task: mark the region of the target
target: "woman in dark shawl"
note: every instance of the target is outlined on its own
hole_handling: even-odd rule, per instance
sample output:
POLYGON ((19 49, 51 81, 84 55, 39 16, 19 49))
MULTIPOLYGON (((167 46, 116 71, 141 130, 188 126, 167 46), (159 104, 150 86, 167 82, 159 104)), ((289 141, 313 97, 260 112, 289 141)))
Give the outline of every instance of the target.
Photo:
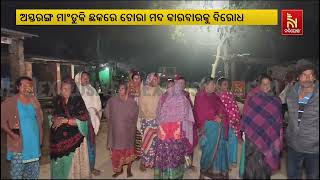
POLYGON ((89 160, 87 143, 88 127, 87 123, 89 118, 89 114, 82 98, 73 80, 71 79, 67 79, 62 82, 61 89, 61 94, 56 97, 54 104, 54 112, 52 117, 50 117, 50 145, 51 167, 51 178, 56 179, 71 179, 88 178, 90 175, 89 160))
POLYGON ((272 172, 280 168, 280 154, 282 147, 282 121, 281 102, 279 98, 273 95, 271 85, 272 79, 266 75, 262 75, 260 79, 260 84, 258 88, 253 90, 247 98, 244 107, 243 117, 241 121, 241 128, 245 135, 245 148, 244 152, 245 156, 244 161, 244 170, 243 179, 270 179, 272 172))

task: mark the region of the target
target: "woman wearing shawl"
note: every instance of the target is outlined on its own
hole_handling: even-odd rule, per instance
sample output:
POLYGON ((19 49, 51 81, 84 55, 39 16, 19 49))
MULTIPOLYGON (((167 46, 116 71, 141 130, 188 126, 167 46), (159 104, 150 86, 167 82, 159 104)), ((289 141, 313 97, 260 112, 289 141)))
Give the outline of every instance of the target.
POLYGON ((108 102, 105 111, 106 116, 108 120, 108 132, 107 147, 111 149, 112 155, 112 164, 114 173, 113 177, 116 177, 123 173, 123 166, 128 164, 127 173, 127 177, 133 176, 131 170, 131 166, 132 162, 136 159, 134 145, 136 129, 136 125, 138 116, 138 108, 137 104, 132 97, 127 97, 127 85, 123 83, 120 83, 119 90, 119 94, 111 98, 108 102))
MULTIPOLYGON (((186 167, 189 168, 194 169, 193 162, 193 156, 194 150, 198 144, 198 137, 196 124, 194 122, 193 127, 193 143, 188 152, 188 155, 186 157, 186 167)), ((193 110, 193 103, 191 99, 190 94, 189 92, 185 90, 186 86, 186 81, 184 77, 178 75, 176 78, 176 83, 180 84, 182 86, 183 92, 183 93, 189 102, 193 110)))
POLYGON ((234 95, 229 91, 229 82, 228 80, 224 78, 220 78, 218 81, 219 89, 218 95, 220 98, 225 107, 229 121, 229 125, 228 144, 228 148, 229 170, 230 168, 231 170, 232 166, 236 166, 237 162, 238 150, 237 152, 238 146, 238 140, 240 141, 242 140, 240 130, 240 111, 235 99, 234 95))
POLYGON ((159 77, 154 73, 150 73, 146 80, 146 85, 142 87, 141 94, 139 98, 139 117, 141 121, 141 131, 143 135, 142 140, 141 155, 142 153, 141 160, 140 168, 143 172, 147 168, 153 168, 154 166, 155 155, 154 150, 154 143, 155 145, 154 139, 156 136, 157 131, 156 114, 158 103, 160 98, 162 94, 162 91, 159 86, 159 77))
POLYGON ((202 84, 203 86, 197 94, 195 98, 195 102, 194 113, 197 126, 200 131, 200 148, 202 152, 201 156, 200 167, 200 178, 202 179, 206 176, 212 178, 228 178, 228 166, 227 143, 228 136, 229 122, 228 117, 223 104, 218 96, 214 93, 215 89, 215 81, 212 77, 207 77, 202 80, 202 84))
POLYGON ((272 172, 280 168, 280 152, 282 148, 282 125, 281 102, 279 98, 273 95, 271 88, 271 83, 272 81, 270 77, 266 75, 262 75, 260 78, 259 90, 255 90, 246 100, 244 110, 243 117, 241 121, 241 128, 245 135, 245 153, 244 172, 243 179, 270 179, 272 172))
POLYGON ((155 148, 156 159, 155 160, 155 179, 182 179, 184 174, 185 162, 185 155, 187 155, 188 151, 193 144, 193 127, 194 119, 192 109, 187 98, 185 96, 183 92, 182 86, 179 84, 177 84, 172 87, 168 89, 166 96, 162 96, 159 103, 157 119, 157 123, 158 127, 155 148))
POLYGON ((95 88, 91 86, 90 81, 90 77, 88 72, 79 72, 75 77, 75 82, 88 111, 90 116, 90 118, 88 122, 89 130, 89 134, 87 137, 88 145, 88 149, 90 165, 90 170, 92 174, 96 175, 96 176, 100 174, 100 171, 94 168, 95 167, 96 149, 95 136, 97 135, 100 125, 100 119, 102 115, 102 110, 101 101, 100 97, 95 88))
MULTIPOLYGON (((141 86, 142 85, 140 75, 138 71, 131 71, 130 74, 130 79, 128 85, 128 87, 127 96, 131 97, 138 103, 139 98, 140 94, 141 86)), ((140 128, 140 127, 137 123, 137 126, 135 138, 135 152, 138 160, 139 158, 140 160, 141 152, 141 146, 142 136, 140 128)))
POLYGON ((53 116, 50 121, 50 146, 51 168, 51 178, 56 179, 77 179, 90 177, 90 173, 88 151, 86 138, 88 135, 88 126, 87 124, 90 117, 83 100, 78 92, 74 81, 70 79, 62 82, 61 89, 61 95, 58 95, 55 102, 55 107, 53 116))

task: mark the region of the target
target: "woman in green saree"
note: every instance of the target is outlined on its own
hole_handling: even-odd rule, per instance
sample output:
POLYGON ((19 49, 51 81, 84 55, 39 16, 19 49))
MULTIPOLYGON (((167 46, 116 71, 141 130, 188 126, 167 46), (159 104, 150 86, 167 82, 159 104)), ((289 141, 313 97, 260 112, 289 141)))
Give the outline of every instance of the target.
POLYGON ((53 106, 55 107, 53 117, 50 118, 50 145, 51 167, 51 179, 73 179, 88 178, 90 175, 89 160, 86 136, 88 135, 88 127, 87 123, 89 118, 89 114, 87 110, 84 102, 75 85, 74 81, 70 79, 63 81, 61 87, 61 95, 58 95, 53 106))

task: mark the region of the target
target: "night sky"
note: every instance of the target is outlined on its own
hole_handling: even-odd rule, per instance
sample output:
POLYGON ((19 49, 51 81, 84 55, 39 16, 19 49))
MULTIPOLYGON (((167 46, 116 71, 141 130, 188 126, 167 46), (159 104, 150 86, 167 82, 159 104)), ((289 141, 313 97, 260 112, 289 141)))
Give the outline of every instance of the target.
MULTIPOLYGON (((24 2, 16 0, 1 1, 1 27, 39 35, 41 37, 25 40, 25 55, 32 55, 53 57, 82 60, 99 60, 106 61, 112 59, 116 59, 119 61, 134 64, 137 68, 146 72, 157 71, 159 66, 175 66, 179 72, 191 81, 197 81, 206 75, 211 75, 211 66, 216 49, 216 44, 205 46, 196 44, 189 38, 186 44, 171 38, 173 31, 173 27, 169 26, 15 26, 15 9, 20 8, 97 8, 101 9, 114 8, 146 8, 151 7, 152 2, 140 1, 71 1, 55 2, 49 1, 38 1, 25 0, 24 2), (101 50, 98 55, 96 50, 98 37, 100 37, 100 41, 101 50)), ((279 62, 288 61, 294 61, 303 58, 307 58, 316 62, 319 58, 319 1, 312 1, 308 0, 303 2, 293 1, 270 1, 273 8, 283 9, 298 8, 304 10, 304 36, 288 37, 281 36, 280 19, 279 26, 270 32, 260 32, 254 28, 248 28, 246 36, 240 40, 234 40, 230 49, 230 53, 249 53, 255 57, 269 58, 273 53, 279 62), (272 49, 270 46, 270 42, 275 45, 272 49)))

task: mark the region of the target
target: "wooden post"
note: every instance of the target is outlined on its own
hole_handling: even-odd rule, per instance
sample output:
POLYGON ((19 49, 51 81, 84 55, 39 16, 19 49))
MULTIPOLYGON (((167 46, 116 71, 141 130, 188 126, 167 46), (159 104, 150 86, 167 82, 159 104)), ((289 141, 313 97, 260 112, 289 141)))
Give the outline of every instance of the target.
POLYGON ((26 75, 30 77, 31 79, 32 77, 32 63, 30 62, 25 62, 25 67, 26 75))
POLYGON ((11 80, 15 81, 17 78, 23 75, 25 75, 25 70, 24 57, 24 53, 23 40, 21 39, 13 39, 11 44, 9 46, 9 57, 11 73, 11 80))
POLYGON ((89 72, 89 68, 90 70, 89 66, 85 65, 84 67, 84 71, 89 72))
POLYGON ((56 63, 56 77, 57 89, 57 93, 60 94, 61 84, 61 79, 60 64, 58 63, 56 63))
POLYGON ((71 68, 71 75, 73 79, 75 77, 74 66, 72 63, 71 68))

